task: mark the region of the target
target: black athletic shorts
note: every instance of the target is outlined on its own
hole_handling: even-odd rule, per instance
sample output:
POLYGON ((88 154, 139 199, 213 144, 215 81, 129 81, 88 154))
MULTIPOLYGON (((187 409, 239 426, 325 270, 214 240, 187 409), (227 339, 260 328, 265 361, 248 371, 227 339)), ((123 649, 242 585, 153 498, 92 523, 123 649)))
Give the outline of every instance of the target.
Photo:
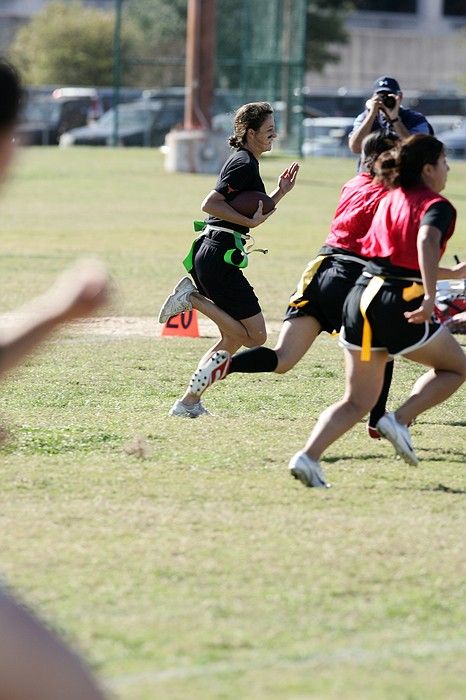
MULTIPOLYGON (((366 312, 372 331, 372 350, 386 350, 391 355, 401 355, 418 349, 431 340, 442 328, 441 324, 434 321, 417 324, 408 323, 404 316, 404 311, 412 311, 420 307, 422 296, 418 296, 410 301, 403 301, 403 289, 410 286, 413 282, 405 281, 393 281, 387 280, 371 302, 366 312)), ((363 319, 360 309, 361 297, 369 281, 367 277, 361 277, 345 301, 343 312, 343 325, 340 335, 340 343, 349 349, 360 349, 362 345, 363 319)))
POLYGON ((229 232, 210 232, 210 237, 203 237, 195 250, 194 259, 194 268, 191 273, 197 287, 202 294, 207 297, 236 320, 246 319, 256 315, 262 311, 254 290, 240 269, 224 260, 224 255, 227 250, 234 248, 234 237, 229 232))
POLYGON ((342 324, 343 305, 348 294, 361 274, 364 263, 344 261, 332 256, 323 261, 304 292, 303 297, 308 303, 301 307, 288 306, 285 316, 285 320, 289 320, 303 316, 311 316, 315 318, 326 332, 330 333, 339 331, 342 324))

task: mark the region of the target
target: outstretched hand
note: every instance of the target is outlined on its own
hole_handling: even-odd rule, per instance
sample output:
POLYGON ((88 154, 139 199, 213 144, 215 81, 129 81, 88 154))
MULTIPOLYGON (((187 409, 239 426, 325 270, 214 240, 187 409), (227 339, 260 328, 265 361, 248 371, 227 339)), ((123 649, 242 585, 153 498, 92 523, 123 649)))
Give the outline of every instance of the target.
POLYGON ((404 317, 408 320, 408 323, 420 324, 425 322, 430 321, 433 313, 434 305, 434 301, 429 299, 424 299, 420 306, 416 309, 412 311, 408 311, 404 313, 404 317))
POLYGON ((88 260, 84 259, 78 261, 74 266, 64 271, 46 293, 32 302, 62 321, 69 321, 77 318, 89 316, 109 301, 110 287, 109 275, 103 264, 93 259, 88 260))
POLYGON ((293 162, 287 169, 280 174, 278 182, 279 189, 282 195, 286 194, 293 189, 300 166, 297 162, 293 162))
POLYGON ((466 262, 460 262, 455 265, 451 268, 452 272, 452 278, 457 279, 465 279, 466 281, 466 262))

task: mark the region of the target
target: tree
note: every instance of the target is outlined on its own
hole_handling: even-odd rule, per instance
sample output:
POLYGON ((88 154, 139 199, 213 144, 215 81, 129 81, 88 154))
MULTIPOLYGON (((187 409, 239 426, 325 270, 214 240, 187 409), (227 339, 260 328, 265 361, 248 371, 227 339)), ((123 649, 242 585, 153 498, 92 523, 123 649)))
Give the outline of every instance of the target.
POLYGON ((128 57, 124 74, 129 70, 137 70, 139 83, 146 86, 177 85, 184 84, 185 76, 185 55, 187 8, 187 0, 132 0, 124 4, 123 25, 127 22, 136 26, 143 39, 138 46, 136 51, 128 57))
POLYGON ((352 9, 352 3, 347 0, 309 0, 307 14, 307 31, 306 66, 308 70, 322 72, 326 64, 340 62, 340 55, 332 49, 332 45, 347 43, 347 34, 344 27, 344 19, 346 12, 352 9))
MULTIPOLYGON (((61 0, 55 0, 45 6, 43 10, 27 25, 19 31, 10 51, 10 58, 22 73, 24 82, 31 84, 111 85, 112 81, 114 14, 90 7, 84 7, 79 0, 67 4, 61 0)), ((122 30, 122 52, 123 56, 133 50, 137 42, 137 30, 129 24, 122 30)))
MULTIPOLYGON (((112 81, 114 13, 82 5, 81 1, 51 0, 30 23, 19 31, 10 52, 10 58, 22 72, 26 83, 39 84, 109 85, 112 81)), ((122 82, 126 85, 151 86, 183 83, 186 32, 187 0, 123 0, 122 37, 122 82)), ((306 68, 321 72, 327 63, 339 61, 339 56, 332 48, 332 44, 346 42, 346 35, 343 25, 345 11, 353 6, 349 0, 308 0, 306 68)), ((256 0, 218 0, 218 42, 224 55, 236 61, 244 39, 241 35, 243 2, 251 3, 254 17, 261 16, 261 4, 256 0)))
MULTIPOLYGON (((184 81, 183 64, 176 71, 176 64, 180 65, 180 58, 185 56, 187 0, 133 0, 127 3, 126 16, 135 23, 144 35, 144 48, 140 50, 138 56, 144 71, 144 62, 152 68, 153 75, 160 77, 164 72, 162 66, 172 66, 172 73, 178 75, 180 82, 184 81)), ((343 25, 346 12, 354 8, 352 0, 308 0, 307 28, 306 68, 310 70, 322 71, 327 63, 334 63, 340 61, 338 53, 333 50, 331 45, 345 43, 348 39, 343 25)), ((261 2, 267 5, 267 0, 217 0, 218 36, 219 55, 227 56, 234 62, 242 45, 241 31, 243 14, 243 2, 252 5, 252 14, 262 19, 261 2)), ((219 65, 220 80, 225 69, 219 65)))
POLYGON ((146 32, 146 39, 150 35, 156 35, 160 38, 164 38, 168 41, 177 41, 180 37, 183 41, 186 29, 187 9, 187 0, 132 0, 124 6, 127 16, 139 26, 142 30, 146 32))

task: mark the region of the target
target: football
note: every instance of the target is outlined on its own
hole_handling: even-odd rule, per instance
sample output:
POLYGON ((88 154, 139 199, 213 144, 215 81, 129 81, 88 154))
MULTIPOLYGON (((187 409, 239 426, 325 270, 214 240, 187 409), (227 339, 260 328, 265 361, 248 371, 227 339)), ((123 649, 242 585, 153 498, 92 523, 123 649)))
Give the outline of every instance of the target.
POLYGON ((263 213, 266 214, 272 211, 275 207, 275 203, 273 199, 263 192, 255 191, 242 191, 227 203, 236 211, 244 216, 251 218, 257 210, 259 202, 263 201, 263 213))

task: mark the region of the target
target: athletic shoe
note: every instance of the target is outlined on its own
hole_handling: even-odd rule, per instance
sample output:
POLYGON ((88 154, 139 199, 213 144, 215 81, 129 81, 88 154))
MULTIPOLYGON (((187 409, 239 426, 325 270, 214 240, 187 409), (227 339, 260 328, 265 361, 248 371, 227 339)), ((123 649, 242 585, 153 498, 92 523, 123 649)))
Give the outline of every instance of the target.
MULTIPOLYGON (((383 436, 380 434, 376 427, 372 426, 368 422, 366 426, 368 435, 373 439, 382 439, 383 436)), ((412 422, 408 423, 408 429, 412 425, 413 425, 415 421, 410 421, 412 422)))
POLYGON ((231 363, 231 357, 229 353, 221 350, 216 352, 197 369, 192 376, 189 386, 189 391, 193 394, 200 397, 208 387, 218 380, 224 379, 228 372, 229 367, 231 363))
POLYGON ((368 423, 366 427, 367 427, 367 432, 370 438, 375 439, 381 439, 381 435, 376 428, 372 426, 368 423))
POLYGON ((192 292, 196 291, 196 288, 189 277, 183 277, 177 284, 171 293, 164 302, 160 311, 158 319, 159 323, 165 323, 170 318, 184 311, 190 310, 193 308, 189 298, 192 292))
POLYGON ((211 416, 212 415, 203 405, 201 401, 199 401, 192 405, 185 404, 180 400, 176 400, 169 412, 169 416, 175 416, 187 418, 195 418, 199 417, 203 415, 211 416))
POLYGON ((331 486, 325 481, 325 476, 318 462, 310 458, 303 452, 297 452, 291 459, 289 463, 290 474, 296 479, 300 480, 306 487, 328 488, 331 486))
POLYGON ((394 413, 386 413, 378 422, 376 427, 379 433, 391 442, 395 449, 397 454, 407 463, 413 466, 418 466, 418 461, 414 449, 412 445, 411 438, 408 427, 403 425, 396 420, 394 413))

